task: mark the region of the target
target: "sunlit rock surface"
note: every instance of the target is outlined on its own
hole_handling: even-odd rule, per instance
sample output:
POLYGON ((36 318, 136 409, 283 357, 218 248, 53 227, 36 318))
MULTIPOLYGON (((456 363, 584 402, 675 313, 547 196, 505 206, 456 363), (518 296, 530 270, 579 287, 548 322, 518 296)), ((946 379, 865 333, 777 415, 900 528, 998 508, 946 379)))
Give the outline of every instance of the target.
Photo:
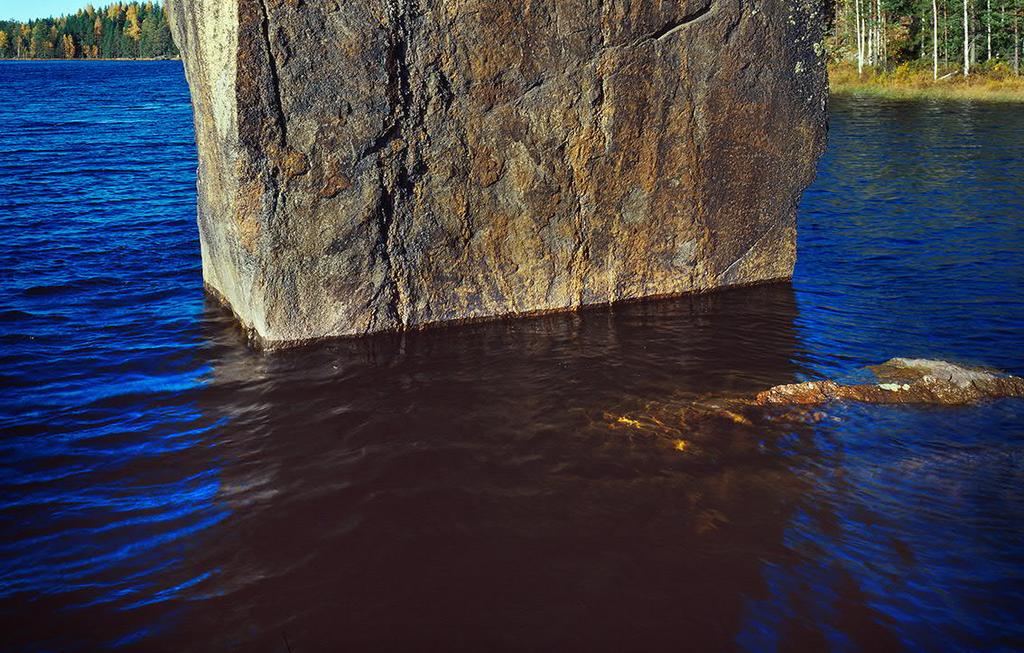
POLYGON ((264 344, 418 327, 432 323, 564 309, 619 300, 684 293, 790 277, 795 259, 795 209, 825 142, 827 81, 820 44, 827 22, 825 1, 648 0, 360 0, 169 0, 168 9, 193 93, 199 152, 199 217, 205 280, 264 344))
POLYGON ((844 385, 828 380, 778 386, 757 395, 757 403, 763 405, 797 405, 820 404, 836 400, 883 404, 919 404, 958 405, 975 403, 982 400, 1024 396, 1024 379, 992 370, 963 367, 949 362, 924 359, 896 358, 869 369, 879 378, 880 383, 844 385))

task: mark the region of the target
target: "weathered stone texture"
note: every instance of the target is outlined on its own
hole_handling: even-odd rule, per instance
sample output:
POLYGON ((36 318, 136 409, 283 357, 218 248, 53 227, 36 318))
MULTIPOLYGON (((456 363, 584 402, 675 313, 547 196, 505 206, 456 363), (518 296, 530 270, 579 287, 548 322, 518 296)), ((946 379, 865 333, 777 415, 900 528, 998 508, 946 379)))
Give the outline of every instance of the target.
POLYGON ((206 280, 265 344, 415 327, 438 322, 551 310, 788 278, 795 262, 795 207, 825 144, 827 82, 820 42, 827 22, 821 0, 236 0, 169 0, 169 11, 193 92, 200 154, 199 217, 206 280))
POLYGON ((967 405, 990 399, 1013 398, 1024 398, 1024 379, 994 370, 963 367, 949 362, 936 360, 896 358, 870 368, 882 383, 845 385, 828 380, 776 386, 757 395, 756 402, 762 406, 778 405, 791 406, 824 404, 834 401, 848 401, 877 404, 906 404, 967 405))

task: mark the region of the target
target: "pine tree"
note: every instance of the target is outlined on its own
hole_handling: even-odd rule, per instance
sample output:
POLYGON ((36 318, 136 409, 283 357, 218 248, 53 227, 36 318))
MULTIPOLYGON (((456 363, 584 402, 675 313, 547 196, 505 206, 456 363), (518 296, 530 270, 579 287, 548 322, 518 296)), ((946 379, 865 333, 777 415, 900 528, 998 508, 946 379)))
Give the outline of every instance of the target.
POLYGON ((142 22, 139 49, 140 57, 150 58, 163 55, 158 42, 159 38, 159 22, 156 18, 153 13, 148 13, 142 22))
POLYGON ((29 57, 38 59, 52 58, 53 50, 53 44, 48 40, 49 30, 45 24, 41 21, 36 21, 31 28, 31 34, 29 46, 29 57))
POLYGON ((30 48, 31 32, 31 27, 27 24, 23 24, 20 29, 19 32, 17 55, 20 59, 23 55, 27 55, 30 48))

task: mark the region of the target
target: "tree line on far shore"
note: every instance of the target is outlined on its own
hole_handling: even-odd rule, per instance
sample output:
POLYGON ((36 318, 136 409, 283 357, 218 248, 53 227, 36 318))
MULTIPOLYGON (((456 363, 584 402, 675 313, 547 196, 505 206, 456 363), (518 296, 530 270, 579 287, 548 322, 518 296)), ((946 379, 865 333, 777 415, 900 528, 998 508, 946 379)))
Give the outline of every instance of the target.
POLYGON ((890 70, 898 68, 927 70, 934 79, 954 75, 967 77, 979 73, 999 75, 1021 75, 1022 31, 1024 27, 1024 0, 837 0, 835 31, 831 46, 833 58, 855 65, 860 72, 867 68, 890 70))
POLYGON ((21 59, 76 59, 161 58, 178 57, 178 51, 173 42, 162 3, 149 0, 145 2, 116 2, 96 9, 91 3, 72 15, 21 22, 0 20, 0 58, 21 59))

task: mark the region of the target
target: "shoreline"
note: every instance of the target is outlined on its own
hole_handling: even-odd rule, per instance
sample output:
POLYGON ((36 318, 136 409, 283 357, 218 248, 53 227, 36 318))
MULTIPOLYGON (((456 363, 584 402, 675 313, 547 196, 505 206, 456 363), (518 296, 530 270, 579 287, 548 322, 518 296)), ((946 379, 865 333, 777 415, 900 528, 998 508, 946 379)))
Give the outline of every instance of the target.
POLYGON ((845 83, 831 85, 830 96, 839 98, 858 97, 870 97, 878 99, 911 100, 973 101, 999 103, 1024 103, 1024 91, 1012 90, 992 90, 981 87, 926 88, 871 84, 850 84, 845 83))
POLYGON ((866 69, 860 76, 851 64, 829 65, 830 93, 831 97, 872 97, 882 99, 907 100, 939 100, 1014 103, 1024 102, 1024 76, 1014 76, 1006 74, 994 74, 980 71, 965 80, 959 73, 953 72, 938 80, 933 80, 931 71, 910 70, 898 68, 891 72, 866 69))
MULTIPOLYGON (((929 100, 974 101, 1008 103, 1024 103, 1024 76, 995 76, 980 72, 966 80, 956 72, 950 77, 933 80, 930 73, 901 74, 865 69, 863 76, 858 74, 851 64, 829 65, 830 96, 839 98, 858 97, 899 100, 929 100)), ((40 59, 39 58, 0 58, 0 63, 9 62, 27 63, 38 62, 142 62, 181 61, 181 57, 40 59)))

